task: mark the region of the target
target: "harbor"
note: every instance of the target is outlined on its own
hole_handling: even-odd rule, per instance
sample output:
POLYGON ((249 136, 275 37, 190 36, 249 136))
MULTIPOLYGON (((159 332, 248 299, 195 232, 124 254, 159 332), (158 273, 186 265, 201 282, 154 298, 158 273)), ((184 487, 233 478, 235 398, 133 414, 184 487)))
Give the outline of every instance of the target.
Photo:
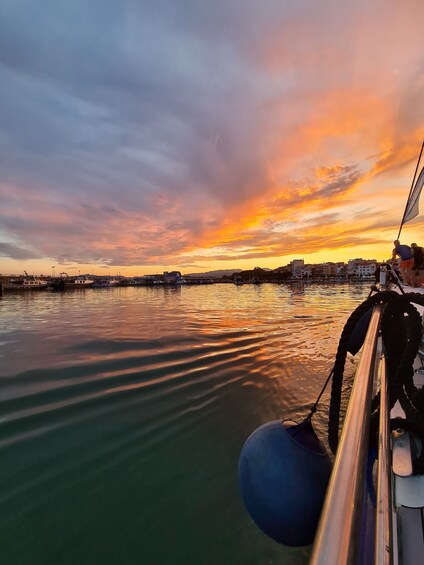
POLYGON ((305 265, 304 260, 296 260, 283 267, 275 269, 265 269, 258 267, 252 270, 244 271, 238 268, 225 274, 217 273, 190 274, 184 275, 179 271, 166 271, 161 274, 150 274, 142 276, 129 277, 118 275, 105 276, 86 274, 72 277, 63 272, 59 277, 42 275, 38 276, 31 275, 20 275, 0 276, 0 286, 3 292, 13 292, 35 290, 49 290, 60 291, 91 288, 96 289, 118 287, 142 287, 165 286, 198 285, 224 283, 232 283, 238 286, 246 284, 280 283, 336 283, 372 281, 378 266, 377 260, 352 259, 347 263, 326 263, 315 265, 305 265))

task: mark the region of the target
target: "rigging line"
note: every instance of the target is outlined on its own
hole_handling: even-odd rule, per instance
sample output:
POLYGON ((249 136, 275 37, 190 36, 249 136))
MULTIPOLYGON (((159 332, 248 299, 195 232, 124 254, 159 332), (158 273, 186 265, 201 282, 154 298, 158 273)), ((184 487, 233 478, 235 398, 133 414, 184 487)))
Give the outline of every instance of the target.
POLYGON ((306 420, 310 420, 315 413, 316 413, 318 404, 329 382, 333 375, 334 371, 334 367, 333 367, 324 384, 320 393, 317 398, 317 399, 311 409, 309 414, 306 419, 306 420))

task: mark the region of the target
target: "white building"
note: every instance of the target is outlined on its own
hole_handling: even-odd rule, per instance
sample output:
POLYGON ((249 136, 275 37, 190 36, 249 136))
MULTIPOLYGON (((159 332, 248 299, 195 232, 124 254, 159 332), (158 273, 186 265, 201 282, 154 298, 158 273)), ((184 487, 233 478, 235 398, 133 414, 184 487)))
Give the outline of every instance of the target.
POLYGON ((292 276, 295 277, 300 277, 302 271, 304 267, 304 260, 302 259, 296 259, 291 261, 290 265, 291 265, 292 276))
POLYGON ((369 260, 359 259, 355 259, 349 260, 347 269, 348 275, 355 276, 359 278, 372 277, 375 272, 377 267, 377 263, 375 259, 369 260))

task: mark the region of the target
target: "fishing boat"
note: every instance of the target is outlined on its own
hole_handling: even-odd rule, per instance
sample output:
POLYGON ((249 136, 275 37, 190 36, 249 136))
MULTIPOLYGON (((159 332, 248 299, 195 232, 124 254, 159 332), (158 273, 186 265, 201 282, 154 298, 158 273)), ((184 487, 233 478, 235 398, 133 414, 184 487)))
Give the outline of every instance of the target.
POLYGON ((37 278, 31 275, 28 275, 25 271, 25 276, 10 279, 7 284, 3 285, 3 290, 9 292, 31 291, 36 290, 34 291, 44 290, 47 288, 48 282, 43 279, 37 278))
POLYGON ((88 288, 92 287, 95 281, 92 279, 84 275, 74 277, 70 277, 64 273, 63 274, 65 275, 64 280, 65 289, 88 288))
MULTIPOLYGON (((381 565, 415 565, 424 562, 424 344, 423 333, 424 289, 405 286, 391 266, 381 265, 379 278, 365 301, 356 308, 347 321, 341 335, 334 363, 320 394, 304 420, 299 423, 282 420, 266 423, 253 432, 242 448, 239 464, 239 480, 241 495, 250 516, 265 533, 278 542, 290 546, 311 546, 310 565, 376 564, 381 565), (326 387, 331 381, 331 396, 328 414, 328 444, 332 455, 314 431, 312 421, 326 387), (360 356, 342 426, 340 422, 343 409, 341 400, 344 381, 344 369, 348 353, 360 356)), ((418 214, 418 201, 424 182, 424 167, 415 183, 423 149, 423 144, 398 235, 404 224, 418 214)))

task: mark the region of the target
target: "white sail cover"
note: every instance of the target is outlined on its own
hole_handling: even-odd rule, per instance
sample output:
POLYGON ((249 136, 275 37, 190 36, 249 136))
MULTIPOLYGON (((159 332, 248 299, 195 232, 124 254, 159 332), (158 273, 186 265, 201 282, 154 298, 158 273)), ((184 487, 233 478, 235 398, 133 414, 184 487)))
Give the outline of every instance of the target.
POLYGON ((413 189, 409 197, 404 216, 403 223, 406 223, 414 218, 418 215, 419 211, 419 200, 424 183, 424 166, 420 173, 413 189))

